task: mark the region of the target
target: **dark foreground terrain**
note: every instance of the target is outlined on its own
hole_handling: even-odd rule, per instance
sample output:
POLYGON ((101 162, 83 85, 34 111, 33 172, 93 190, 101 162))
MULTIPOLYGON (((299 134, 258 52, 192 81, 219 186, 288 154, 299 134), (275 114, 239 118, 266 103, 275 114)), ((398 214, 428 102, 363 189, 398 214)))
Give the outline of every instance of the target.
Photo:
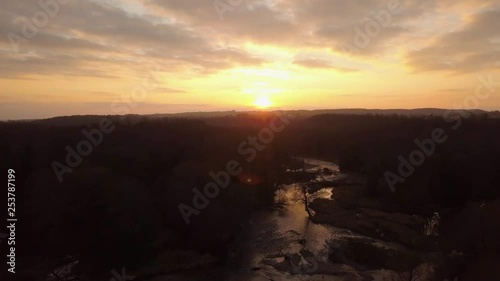
MULTIPOLYGON (((274 113, 255 112, 212 116, 136 116, 118 117, 82 116, 33 121, 0 123, 0 164, 3 171, 15 170, 16 244, 15 278, 20 280, 123 280, 309 280, 497 280, 500 275, 500 200, 500 119, 496 115, 483 112, 457 112, 446 115, 388 115, 309 113, 304 112, 274 113)), ((0 238, 2 255, 8 252, 7 240, 0 238)), ((0 275, 1 281, 10 276, 5 267, 0 275)))

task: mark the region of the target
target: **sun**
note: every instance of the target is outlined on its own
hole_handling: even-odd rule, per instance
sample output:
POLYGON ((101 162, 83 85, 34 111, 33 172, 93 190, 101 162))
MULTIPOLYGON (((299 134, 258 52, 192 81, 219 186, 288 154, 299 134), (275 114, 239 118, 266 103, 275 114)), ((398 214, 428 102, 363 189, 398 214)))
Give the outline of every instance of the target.
POLYGON ((255 100, 254 105, 258 108, 262 109, 269 108, 271 105, 272 107, 272 102, 270 100, 268 96, 260 96, 255 100))

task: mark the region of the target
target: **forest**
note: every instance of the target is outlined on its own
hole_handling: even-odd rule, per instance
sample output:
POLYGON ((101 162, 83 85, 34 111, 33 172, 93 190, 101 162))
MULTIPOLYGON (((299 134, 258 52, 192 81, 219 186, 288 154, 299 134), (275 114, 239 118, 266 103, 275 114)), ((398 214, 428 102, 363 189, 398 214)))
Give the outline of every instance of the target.
MULTIPOLYGON (((227 267, 235 253, 232 244, 246 232, 246 224, 258 210, 279 210, 274 194, 284 185, 307 176, 302 173, 292 173, 301 165, 298 157, 309 157, 337 163, 341 173, 355 174, 366 179, 366 186, 356 203, 345 204, 342 208, 356 210, 369 206, 380 211, 431 218, 436 213, 440 214, 439 235, 410 241, 396 231, 383 236, 327 215, 332 212, 331 206, 319 199, 308 204, 312 211, 311 219, 315 223, 338 225, 382 240, 397 241, 409 248, 428 252, 460 253, 460 259, 446 259, 446 271, 440 280, 460 276, 460 280, 488 280, 498 270, 494 265, 500 261, 500 226, 498 222, 500 185, 500 117, 484 113, 471 113, 464 118, 456 114, 448 120, 436 115, 419 116, 395 114, 336 114, 326 113, 285 112, 292 120, 249 160, 237 148, 251 136, 256 136, 277 117, 274 112, 253 112, 203 117, 175 116, 106 116, 113 122, 114 130, 104 136, 87 156, 60 179, 53 165, 54 161, 64 163, 67 153, 66 146, 75 147, 85 137, 81 131, 98 128, 102 116, 80 116, 31 121, 0 122, 0 150, 2 171, 13 169, 16 173, 17 242, 19 280, 109 280, 114 277, 109 271, 125 268, 139 280, 151 280, 158 275, 185 274, 183 280, 196 280, 201 275, 206 280, 225 280, 227 267), (210 200, 210 204, 192 215, 188 224, 179 209, 180 204, 193 202, 193 189, 200 189, 214 181, 213 173, 226 170, 229 161, 236 161, 241 169, 236 173, 231 173, 229 184, 210 200), (426 157, 405 177, 399 174, 401 159, 408 159, 417 149, 426 157), (441 140, 428 147, 429 151, 416 144, 432 138, 436 128, 441 130, 441 140), (392 188, 387 178, 388 172, 398 179, 392 188), (479 272, 487 279, 477 279, 479 272)), ((8 249, 6 243, 1 243, 0 248, 8 249)), ((360 256, 367 249, 359 248, 360 256)))

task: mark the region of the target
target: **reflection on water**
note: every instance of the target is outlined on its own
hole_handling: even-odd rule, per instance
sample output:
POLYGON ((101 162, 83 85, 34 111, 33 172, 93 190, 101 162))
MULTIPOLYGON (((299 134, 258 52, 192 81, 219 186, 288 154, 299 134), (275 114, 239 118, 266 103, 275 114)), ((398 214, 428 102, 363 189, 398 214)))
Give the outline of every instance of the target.
MULTIPOLYGON (((300 183, 293 183, 276 192, 275 201, 284 207, 276 211, 267 211, 256 214, 252 220, 243 225, 245 235, 236 240, 234 247, 235 258, 228 266, 226 280, 237 281, 251 281, 272 280, 276 281, 293 280, 321 280, 325 281, 360 280, 364 279, 352 267, 330 263, 328 257, 333 248, 346 242, 357 240, 373 246, 388 250, 403 251, 404 247, 397 243, 383 241, 355 233, 349 230, 311 222, 305 209, 300 183), (316 271, 303 270, 314 264, 319 264, 320 270, 316 271), (349 273, 346 275, 338 275, 338 272, 349 273)), ((332 163, 311 159, 304 159, 307 165, 303 165, 307 171, 322 174, 317 180, 334 180, 346 176, 338 174, 338 166, 332 163), (322 171, 333 171, 328 179, 322 171)), ((331 199, 334 191, 334 187, 325 187, 308 196, 310 201, 318 199, 331 199)), ((377 280, 391 280, 386 278, 389 271, 372 272, 377 280)), ((438 216, 429 222, 429 230, 434 230, 439 222, 438 216)))
POLYGON ((326 199, 331 200, 333 192, 333 188, 323 188, 312 194, 308 198, 312 201, 316 199, 326 199))
MULTIPOLYGON (((314 223, 310 221, 302 201, 300 201, 301 195, 298 184, 291 184, 277 192, 275 200, 281 203, 286 203, 280 211, 271 211, 259 213, 249 222, 244 227, 247 235, 236 247, 239 254, 229 271, 228 280, 300 280, 311 280, 309 275, 291 275, 290 273, 278 271, 273 267, 268 265, 278 262, 282 262, 284 258, 297 254, 302 250, 306 250, 314 255, 314 260, 327 262, 328 258, 328 250, 326 242, 332 240, 359 237, 351 231, 314 223)), ((327 168, 333 171, 338 171, 338 166, 332 163, 310 159, 305 159, 307 164, 318 165, 307 170, 316 171, 327 168)), ((310 200, 321 198, 330 199, 332 194, 332 188, 324 188, 310 196, 310 200)), ((328 279, 332 280, 343 280, 341 279, 328 279)))
POLYGON ((433 217, 432 217, 428 219, 427 220, 424 226, 424 234, 427 236, 439 236, 438 229, 441 219, 441 218, 439 214, 440 213, 434 212, 433 217))
POLYGON ((309 169, 305 169, 310 172, 317 172, 326 168, 327 169, 332 171, 336 171, 338 172, 340 170, 338 165, 334 163, 310 158, 301 158, 305 163, 309 165, 309 169))

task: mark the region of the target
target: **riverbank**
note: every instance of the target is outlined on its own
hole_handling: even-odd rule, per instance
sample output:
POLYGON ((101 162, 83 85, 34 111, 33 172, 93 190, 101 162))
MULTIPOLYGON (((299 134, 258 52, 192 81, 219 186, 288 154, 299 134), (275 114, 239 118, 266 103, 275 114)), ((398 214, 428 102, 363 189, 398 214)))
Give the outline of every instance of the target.
MULTIPOLYGON (((284 212, 307 221, 303 234, 299 232, 295 240, 288 247, 282 255, 267 255, 261 263, 272 267, 279 272, 292 276, 298 280, 314 280, 319 277, 323 280, 412 280, 410 276, 418 276, 425 280, 438 280, 443 273, 441 268, 448 258, 435 250, 432 237, 424 236, 424 230, 428 222, 426 218, 398 212, 390 212, 384 202, 365 196, 367 180, 363 175, 340 173, 336 164, 313 159, 304 159, 303 171, 295 170, 294 173, 306 172, 315 174, 313 181, 298 183, 284 187, 282 194, 277 195, 281 202, 293 203, 293 207, 287 206, 284 212), (297 208, 297 202, 305 203, 303 197, 304 189, 307 193, 309 211, 313 215, 309 218, 303 203, 297 208), (324 231, 310 236, 309 234, 320 228, 324 231)), ((266 280, 290 280, 288 279, 277 279, 275 274, 274 277, 266 280)), ((293 224, 288 224, 291 228, 296 229, 293 224)))
MULTIPOLYGON (((228 258, 224 262, 196 253, 191 254, 193 268, 177 273, 158 274, 147 280, 161 281, 166 280, 198 280, 222 273, 224 280, 239 281, 331 280, 336 281, 378 280, 403 281, 417 280, 444 281, 450 272, 449 263, 462 259, 461 252, 446 254, 439 249, 437 231, 440 218, 432 217, 427 218, 394 210, 383 199, 369 196, 366 189, 367 181, 363 175, 352 173, 341 173, 334 163, 311 159, 304 159, 303 169, 288 170, 291 179, 305 179, 286 184, 276 192, 275 199, 277 209, 261 211, 254 214, 251 220, 241 223, 241 233, 237 235, 229 248, 228 258), (306 211, 305 197, 310 211, 306 211), (308 192, 304 198, 304 191, 308 192)), ((171 255, 166 263, 175 264, 176 257, 171 255)), ((159 272, 163 270, 160 262, 154 271, 159 272)))

